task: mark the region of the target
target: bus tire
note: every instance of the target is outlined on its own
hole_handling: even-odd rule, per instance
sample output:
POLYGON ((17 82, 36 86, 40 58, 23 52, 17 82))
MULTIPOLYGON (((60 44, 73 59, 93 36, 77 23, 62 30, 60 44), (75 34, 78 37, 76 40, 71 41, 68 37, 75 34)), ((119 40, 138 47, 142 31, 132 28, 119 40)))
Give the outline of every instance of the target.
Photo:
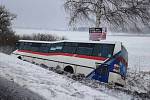
POLYGON ((72 74, 74 73, 73 67, 69 66, 66 66, 64 69, 64 71, 68 72, 72 74))
POLYGON ((21 60, 22 60, 22 57, 20 56, 16 57, 21 60))

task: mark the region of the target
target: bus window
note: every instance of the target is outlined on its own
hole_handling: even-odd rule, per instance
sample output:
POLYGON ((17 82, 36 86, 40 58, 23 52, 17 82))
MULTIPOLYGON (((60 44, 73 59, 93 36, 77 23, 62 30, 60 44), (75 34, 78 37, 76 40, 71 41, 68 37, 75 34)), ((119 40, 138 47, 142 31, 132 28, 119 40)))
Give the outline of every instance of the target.
POLYGON ((16 42, 16 47, 14 48, 19 49, 20 47, 20 43, 18 42, 16 42))
POLYGON ((48 52, 61 52, 62 51, 63 43, 54 43, 56 44, 52 44, 50 48, 50 51, 48 52))
POLYGON ((102 57, 104 57, 108 58, 112 57, 114 49, 114 45, 110 44, 103 44, 102 47, 102 57))
POLYGON ((93 48, 95 44, 89 43, 78 43, 78 47, 84 47, 93 48))
POLYGON ((24 48, 24 43, 23 42, 19 42, 17 45, 19 46, 18 49, 21 50, 24 48))
POLYGON ((38 51, 42 52, 47 53, 49 49, 48 47, 40 47, 40 50, 38 51))
POLYGON ((76 49, 76 47, 66 46, 63 47, 63 52, 66 53, 70 53, 74 54, 76 49))
POLYGON ((31 43, 25 43, 21 44, 21 49, 24 50, 31 50, 31 43))
POLYGON ((73 42, 65 42, 64 45, 66 46, 73 47, 77 47, 79 45, 77 43, 73 42))
POLYGON ((56 46, 56 50, 61 50, 62 48, 62 46, 56 46))
POLYGON ((93 53, 92 55, 95 56, 99 56, 108 58, 112 57, 114 49, 114 45, 110 44, 96 44, 94 48, 93 53))
POLYGON ((86 55, 90 56, 92 53, 93 48, 83 47, 78 47, 76 53, 77 54, 86 55))
POLYGON ((93 47, 93 52, 92 56, 101 56, 102 54, 102 45, 100 44, 96 44, 94 48, 93 47))
POLYGON ((39 52, 42 52, 47 53, 50 47, 50 44, 44 43, 42 43, 39 49, 39 52))
POLYGON ((31 49, 29 50, 33 51, 38 52, 41 45, 40 43, 31 43, 29 44, 31 47, 31 49))
POLYGON ((45 47, 49 44, 45 43, 42 43, 41 46, 43 47, 45 47))

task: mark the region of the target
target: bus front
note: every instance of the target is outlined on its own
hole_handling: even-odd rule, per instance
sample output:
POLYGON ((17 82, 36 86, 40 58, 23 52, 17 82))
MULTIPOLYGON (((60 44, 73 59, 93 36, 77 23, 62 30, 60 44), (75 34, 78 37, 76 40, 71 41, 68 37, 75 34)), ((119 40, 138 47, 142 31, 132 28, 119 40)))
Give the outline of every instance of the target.
POLYGON ((113 50, 112 47, 109 45, 107 45, 108 47, 104 49, 105 53, 107 52, 109 54, 108 50, 109 51, 111 50, 113 52, 112 56, 108 56, 108 58, 104 63, 100 64, 98 64, 97 68, 91 73, 86 77, 97 80, 99 80, 99 81, 107 83, 112 84, 123 86, 125 85, 126 73, 127 73, 128 59, 128 53, 124 46, 123 46, 121 42, 115 44, 113 50))

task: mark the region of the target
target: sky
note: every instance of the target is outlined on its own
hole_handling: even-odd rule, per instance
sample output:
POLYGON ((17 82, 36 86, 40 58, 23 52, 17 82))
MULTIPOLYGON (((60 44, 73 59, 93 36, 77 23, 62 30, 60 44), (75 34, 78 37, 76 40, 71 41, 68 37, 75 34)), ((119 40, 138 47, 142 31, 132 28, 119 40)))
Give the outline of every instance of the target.
POLYGON ((13 27, 18 28, 33 28, 42 29, 59 30, 63 30, 67 29, 68 25, 68 14, 64 11, 63 4, 64 0, 0 0, 0 4, 3 5, 5 5, 8 10, 13 13, 17 15, 17 17, 13 22, 13 27))

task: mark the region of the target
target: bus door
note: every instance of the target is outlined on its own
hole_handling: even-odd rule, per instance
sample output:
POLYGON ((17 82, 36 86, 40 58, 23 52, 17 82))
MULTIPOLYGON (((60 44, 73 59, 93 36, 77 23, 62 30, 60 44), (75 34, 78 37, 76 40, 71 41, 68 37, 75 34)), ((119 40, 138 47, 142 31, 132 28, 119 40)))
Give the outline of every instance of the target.
POLYGON ((94 70, 88 77, 93 79, 98 80, 102 82, 108 83, 109 71, 109 65, 105 64, 100 64, 102 65, 98 65, 97 69, 94 70))

